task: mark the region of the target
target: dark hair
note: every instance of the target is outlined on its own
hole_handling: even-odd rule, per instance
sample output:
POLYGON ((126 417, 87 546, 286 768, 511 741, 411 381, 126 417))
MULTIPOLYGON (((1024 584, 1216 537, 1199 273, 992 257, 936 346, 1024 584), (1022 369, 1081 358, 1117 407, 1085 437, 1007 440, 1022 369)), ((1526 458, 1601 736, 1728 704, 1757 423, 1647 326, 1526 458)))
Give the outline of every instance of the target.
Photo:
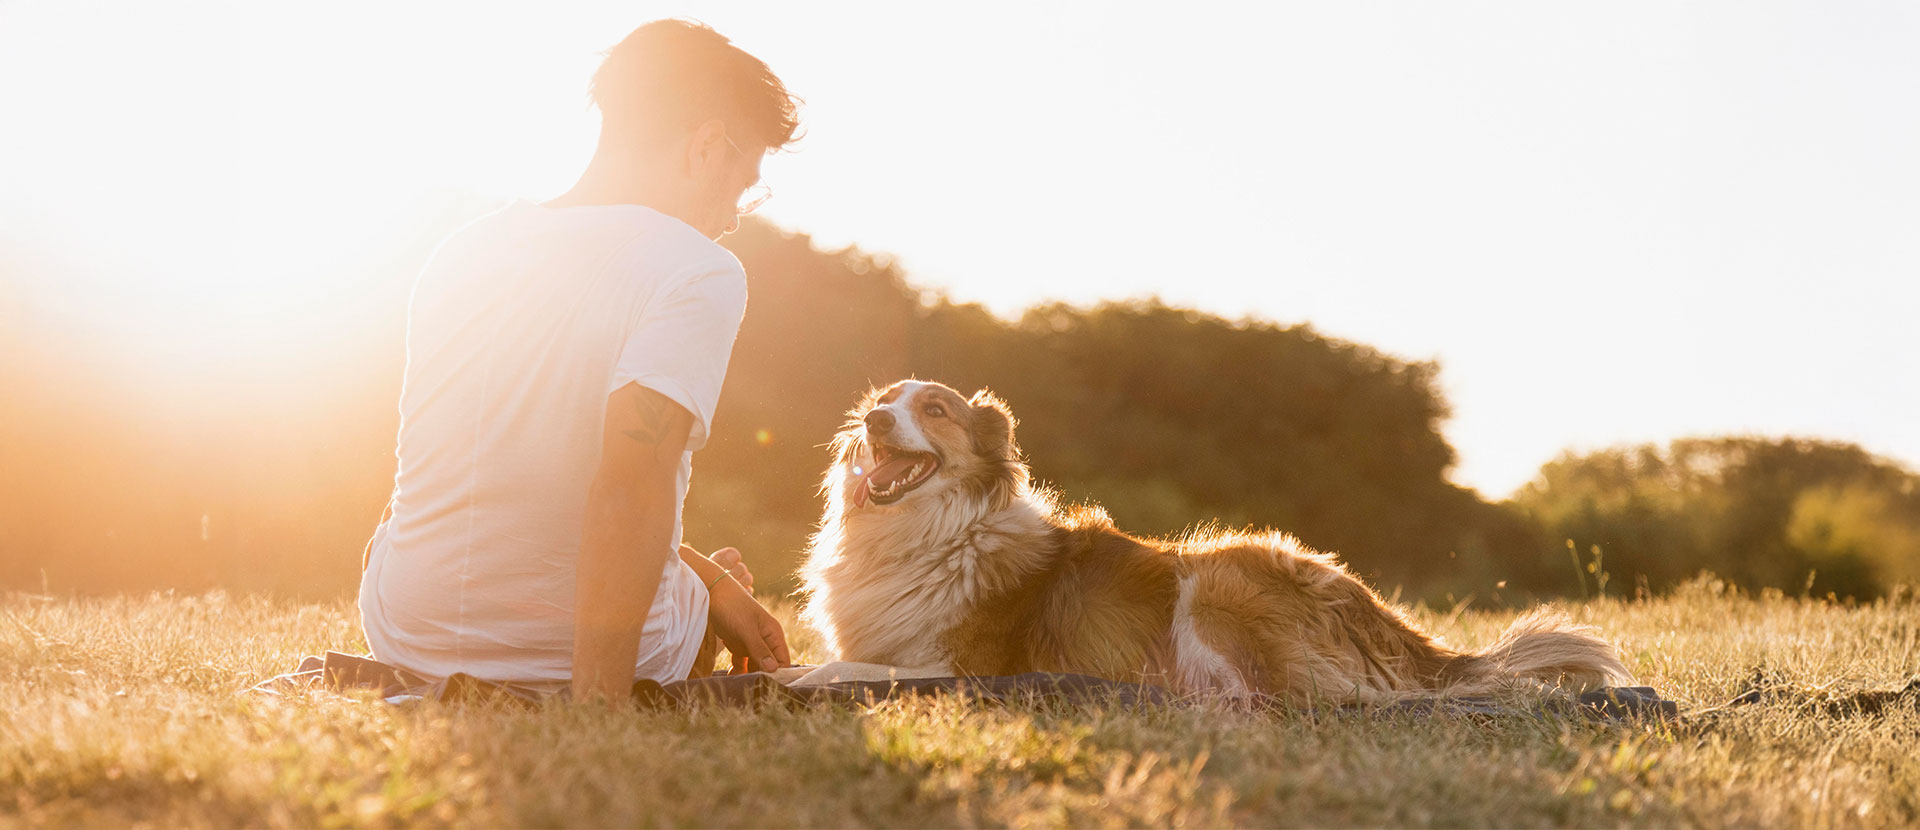
POLYGON ((605 53, 605 59, 593 75, 588 94, 603 113, 602 135, 623 139, 650 140, 670 136, 716 118, 726 122, 736 139, 743 138, 777 149, 793 142, 797 130, 799 101, 765 63, 731 44, 730 40, 705 24, 669 18, 642 25, 605 53))

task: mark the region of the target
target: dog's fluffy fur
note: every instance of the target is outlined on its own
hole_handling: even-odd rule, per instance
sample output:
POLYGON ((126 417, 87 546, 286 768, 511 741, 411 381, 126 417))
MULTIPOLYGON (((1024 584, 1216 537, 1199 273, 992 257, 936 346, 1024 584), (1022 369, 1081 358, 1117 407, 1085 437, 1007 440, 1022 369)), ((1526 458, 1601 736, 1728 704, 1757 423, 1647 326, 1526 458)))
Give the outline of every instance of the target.
POLYGON ((1004 403, 984 391, 968 399, 943 384, 904 381, 868 394, 833 444, 836 458, 823 483, 827 508, 803 569, 807 619, 841 660, 944 669, 956 674, 991 675, 1036 671, 1070 672, 1164 685, 1178 692, 1374 701, 1439 692, 1478 694, 1525 682, 1587 688, 1630 677, 1610 645, 1557 614, 1538 610, 1520 619, 1490 647, 1472 654, 1451 649, 1425 634, 1328 555, 1279 532, 1198 532, 1177 540, 1148 540, 1123 534, 1097 507, 1061 508, 1050 494, 1033 486, 1014 439, 1014 419, 1004 403))

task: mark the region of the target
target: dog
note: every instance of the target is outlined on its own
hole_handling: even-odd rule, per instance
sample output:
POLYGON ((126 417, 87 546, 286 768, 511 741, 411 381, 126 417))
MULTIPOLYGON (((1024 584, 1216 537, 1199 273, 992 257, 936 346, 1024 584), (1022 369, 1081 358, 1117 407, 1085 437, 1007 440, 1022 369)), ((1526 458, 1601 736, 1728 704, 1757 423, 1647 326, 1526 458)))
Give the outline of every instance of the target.
POLYGON ((867 393, 831 444, 834 460, 824 479, 825 512, 802 565, 803 618, 841 660, 981 676, 1037 671, 1075 673, 1163 686, 1179 694, 1309 701, 1382 702, 1432 694, 1485 694, 1518 686, 1551 686, 1580 692, 1631 678, 1611 644, 1542 608, 1521 618, 1490 646, 1474 653, 1456 650, 1429 636, 1326 553, 1316 552, 1285 533, 1197 531, 1179 539, 1155 540, 1123 534, 1097 506, 1063 507, 1053 493, 1034 484, 1015 438, 1016 421, 1006 403, 984 390, 968 397, 943 384, 908 379, 867 393))

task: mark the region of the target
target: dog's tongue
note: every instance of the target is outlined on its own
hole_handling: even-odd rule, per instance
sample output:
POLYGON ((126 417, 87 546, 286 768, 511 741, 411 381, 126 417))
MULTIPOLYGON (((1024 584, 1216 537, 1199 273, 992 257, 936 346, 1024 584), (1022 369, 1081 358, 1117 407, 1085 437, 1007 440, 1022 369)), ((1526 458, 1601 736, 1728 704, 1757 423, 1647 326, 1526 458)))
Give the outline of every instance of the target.
POLYGON ((907 476, 920 456, 908 453, 897 453, 886 461, 879 464, 862 479, 855 493, 857 504, 864 506, 867 502, 872 488, 886 489, 907 476))
POLYGON ((867 477, 882 490, 901 480, 905 479, 916 462, 920 460, 920 456, 906 453, 899 453, 880 464, 867 477))

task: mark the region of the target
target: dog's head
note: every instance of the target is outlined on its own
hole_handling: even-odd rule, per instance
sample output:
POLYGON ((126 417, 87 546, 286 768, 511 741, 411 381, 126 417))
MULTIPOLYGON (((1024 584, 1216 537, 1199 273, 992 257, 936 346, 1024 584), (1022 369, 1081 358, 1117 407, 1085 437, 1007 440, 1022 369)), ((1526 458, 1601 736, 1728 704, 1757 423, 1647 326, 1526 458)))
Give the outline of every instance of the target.
POLYGON ((969 398, 940 383, 908 380, 872 390, 849 414, 850 419, 834 441, 835 461, 825 486, 840 498, 845 511, 885 509, 944 493, 958 492, 999 505, 1027 484, 1027 472, 1014 439, 1015 422, 1006 404, 984 389, 969 398))

